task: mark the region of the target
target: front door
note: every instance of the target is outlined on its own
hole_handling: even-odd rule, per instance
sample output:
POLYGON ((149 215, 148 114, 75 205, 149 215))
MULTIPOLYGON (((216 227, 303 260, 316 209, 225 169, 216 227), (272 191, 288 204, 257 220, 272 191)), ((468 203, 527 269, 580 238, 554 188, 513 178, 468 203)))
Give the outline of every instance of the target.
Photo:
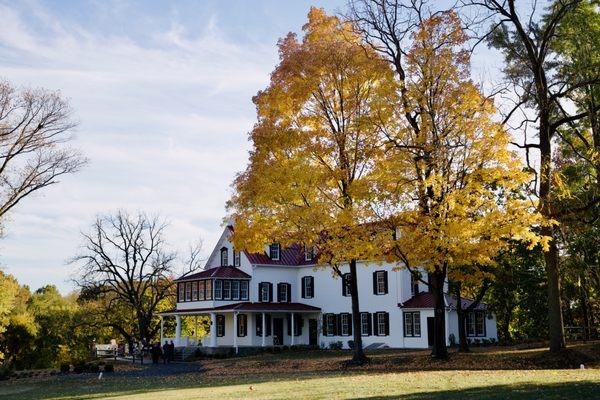
POLYGON ((427 328, 428 342, 428 346, 432 347, 434 344, 434 326, 435 328, 434 321, 434 317, 428 317, 427 320, 427 328))
POLYGON ((273 321, 273 344, 276 345, 283 345, 283 319, 281 318, 274 318, 273 321))
POLYGON ((315 319, 309 319, 309 345, 312 346, 317 346, 318 342, 318 327, 317 320, 315 319))

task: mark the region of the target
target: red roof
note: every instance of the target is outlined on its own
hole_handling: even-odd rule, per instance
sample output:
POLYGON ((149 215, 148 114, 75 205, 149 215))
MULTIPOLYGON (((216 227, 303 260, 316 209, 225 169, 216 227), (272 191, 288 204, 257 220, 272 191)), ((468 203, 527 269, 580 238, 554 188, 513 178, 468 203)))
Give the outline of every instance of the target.
POLYGON ((235 311, 258 312, 318 312, 322 310, 320 308, 300 303, 277 303, 273 302, 269 303, 265 302, 244 302, 209 308, 202 308, 179 310, 175 309, 163 312, 158 314, 195 314, 204 312, 235 311))
MULTIPOLYGON (((421 292, 398 306, 402 308, 421 309, 430 309, 435 307, 435 303, 433 295, 429 292, 421 292)), ((456 299, 452 296, 445 294, 445 303, 447 308, 454 309, 456 308, 457 303, 456 299)), ((469 307, 473 302, 473 300, 466 299, 462 298, 461 303, 462 309, 469 307)), ((481 301, 474 310, 485 310, 487 306, 483 303, 481 301)))
POLYGON ((265 253, 251 253, 245 252, 251 264, 268 265, 283 265, 290 266, 313 265, 315 264, 315 259, 308 261, 305 260, 304 246, 299 244, 295 244, 285 248, 281 248, 279 260, 273 260, 265 253))
POLYGON ((220 266, 189 275, 185 275, 175 280, 176 281, 186 281, 199 279, 214 278, 237 279, 249 279, 252 277, 238 268, 231 266, 220 266))

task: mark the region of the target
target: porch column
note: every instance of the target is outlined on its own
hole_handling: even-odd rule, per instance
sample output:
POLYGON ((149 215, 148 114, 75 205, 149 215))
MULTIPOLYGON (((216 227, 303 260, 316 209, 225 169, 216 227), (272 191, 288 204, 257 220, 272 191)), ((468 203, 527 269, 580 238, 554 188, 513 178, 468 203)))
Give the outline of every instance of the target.
POLYGON ((262 347, 265 347, 266 343, 265 339, 266 337, 266 316, 264 312, 262 314, 262 347))
POLYGON ((295 345, 294 344, 294 340, 295 326, 294 313, 291 313, 291 346, 295 345))
POLYGON ((216 345, 217 338, 216 337, 216 324, 217 326, 216 317, 216 313, 211 313, 210 336, 210 347, 214 348, 216 345))
POLYGON ((164 338, 164 320, 162 314, 160 317, 160 342, 161 346, 162 346, 164 338))
POLYGON ((176 315, 176 321, 175 344, 176 346, 180 346, 181 334, 181 317, 180 315, 176 315))
POLYGON ((238 313, 234 311, 233 316, 233 345, 235 349, 236 354, 238 353, 237 336, 238 330, 237 317, 238 313))

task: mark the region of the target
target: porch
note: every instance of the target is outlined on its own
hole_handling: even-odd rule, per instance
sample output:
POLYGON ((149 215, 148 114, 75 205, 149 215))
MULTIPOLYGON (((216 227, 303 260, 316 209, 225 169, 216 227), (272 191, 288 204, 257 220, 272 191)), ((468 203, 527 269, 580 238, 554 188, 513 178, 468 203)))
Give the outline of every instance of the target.
POLYGON ((260 303, 242 302, 218 307, 176 310, 161 313, 161 344, 168 340, 172 340, 176 347, 202 346, 210 352, 218 352, 217 348, 232 348, 237 355, 241 348, 305 345, 318 345, 320 329, 321 312, 320 308, 298 303, 260 303), (182 316, 210 316, 210 333, 203 337, 198 337, 196 324, 195 337, 186 337, 181 334, 182 316), (165 316, 174 316, 176 320, 175 337, 171 338, 164 338, 164 320, 165 316))

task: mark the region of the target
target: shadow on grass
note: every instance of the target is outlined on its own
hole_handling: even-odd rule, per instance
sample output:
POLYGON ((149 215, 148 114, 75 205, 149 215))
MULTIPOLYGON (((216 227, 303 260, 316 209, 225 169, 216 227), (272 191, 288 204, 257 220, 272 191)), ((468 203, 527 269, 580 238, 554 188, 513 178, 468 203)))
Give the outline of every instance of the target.
POLYGON ((402 400, 434 400, 438 399, 451 400, 462 400, 477 399, 494 400, 517 399, 521 400, 536 399, 552 400, 581 399, 596 399, 600 398, 600 382, 588 381, 581 381, 579 382, 553 383, 551 384, 529 384, 499 385, 469 388, 467 389, 447 390, 400 395, 361 397, 355 397, 351 399, 374 400, 389 400, 393 399, 402 400))
MULTIPOLYGON (((285 382, 292 387, 301 381, 323 378, 322 374, 287 376, 276 378, 272 377, 248 377, 233 379, 231 377, 203 379, 201 374, 181 374, 181 375, 159 379, 155 377, 142 379, 113 378, 101 381, 95 380, 64 380, 29 383, 24 390, 20 390, 19 385, 0 385, 0 399, 9 398, 45 400, 117 398, 127 396, 143 399, 147 398, 160 399, 165 391, 206 389, 230 386, 250 386, 264 383, 285 382)), ((393 386, 390 395, 374 396, 354 395, 349 391, 343 398, 356 399, 379 400, 398 399, 402 400, 457 399, 465 400, 536 399, 564 400, 569 399, 600 399, 600 381, 586 380, 552 383, 523 383, 482 386, 480 381, 473 387, 450 390, 423 391, 418 393, 401 393, 411 390, 411 386, 397 386, 397 392, 393 386)), ((317 398, 328 398, 327 387, 309 392, 297 392, 298 399, 313 396, 317 398)), ((200 393, 181 393, 182 398, 199 398, 200 393)), ((247 398, 248 392, 243 393, 236 389, 232 395, 247 398)), ((427 378, 417 384, 422 388, 427 388, 427 378)), ((329 375, 333 378, 347 377, 353 374, 329 375)), ((377 372, 373 376, 373 383, 377 388, 377 372)), ((258 397, 267 393, 255 392, 258 397)), ((270 399, 278 393, 270 393, 270 399)), ((286 398, 295 398, 287 394, 286 398)), ((468 376, 464 382, 468 384, 468 376)))

